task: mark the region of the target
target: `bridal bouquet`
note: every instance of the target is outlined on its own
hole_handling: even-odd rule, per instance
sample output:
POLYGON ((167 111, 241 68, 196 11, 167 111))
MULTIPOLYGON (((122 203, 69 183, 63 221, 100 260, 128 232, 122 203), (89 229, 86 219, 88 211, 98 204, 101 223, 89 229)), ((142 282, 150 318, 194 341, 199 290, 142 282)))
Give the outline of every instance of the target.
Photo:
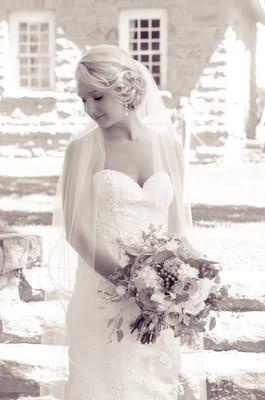
MULTIPOLYGON (((220 303, 227 295, 227 288, 220 285, 219 270, 216 263, 201 257, 199 253, 184 238, 170 237, 151 225, 149 231, 142 234, 142 241, 133 245, 119 241, 122 251, 126 258, 126 263, 124 267, 112 275, 112 279, 115 284, 115 293, 111 301, 133 298, 139 309, 139 315, 131 324, 131 333, 137 331, 137 338, 143 344, 155 342, 161 330, 170 328, 174 330, 174 335, 181 338, 182 343, 186 342, 191 343, 192 339, 200 332, 205 331, 207 324, 210 331, 215 325, 215 318, 209 314, 211 310, 217 310, 220 303)), ((111 318, 108 325, 116 329, 118 340, 122 340, 123 334, 122 328, 123 320, 120 315, 115 318, 111 318)))

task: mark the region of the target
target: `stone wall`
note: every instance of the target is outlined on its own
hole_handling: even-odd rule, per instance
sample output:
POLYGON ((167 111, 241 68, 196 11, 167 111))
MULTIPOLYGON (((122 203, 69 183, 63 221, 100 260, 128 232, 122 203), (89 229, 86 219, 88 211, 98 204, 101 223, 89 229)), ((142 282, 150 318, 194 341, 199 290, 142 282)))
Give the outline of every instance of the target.
MULTIPOLYGON (((255 40, 256 20, 247 0, 203 0, 199 1, 191 0, 108 0, 101 1, 91 0, 63 0, 54 2, 50 0, 11 0, 0 7, 0 93, 3 97, 0 103, 0 112, 1 116, 0 129, 2 134, 30 132, 39 135, 49 132, 69 134, 79 129, 85 120, 81 105, 75 94, 74 70, 77 61, 87 46, 103 43, 119 44, 118 24, 120 11, 127 8, 164 8, 168 10, 168 55, 167 78, 167 90, 173 93, 172 107, 178 107, 182 96, 189 98, 192 106, 192 131, 208 144, 221 144, 228 134, 240 137, 254 137, 256 116, 255 101, 255 40), (9 56, 8 16, 11 11, 45 10, 54 11, 56 19, 56 41, 55 90, 48 93, 36 92, 26 98, 17 93, 17 97, 23 97, 18 103, 6 93, 9 56)), ((10 149, 5 147, 4 152, 8 153, 10 149)), ((11 144, 7 140, 5 146, 11 144)))

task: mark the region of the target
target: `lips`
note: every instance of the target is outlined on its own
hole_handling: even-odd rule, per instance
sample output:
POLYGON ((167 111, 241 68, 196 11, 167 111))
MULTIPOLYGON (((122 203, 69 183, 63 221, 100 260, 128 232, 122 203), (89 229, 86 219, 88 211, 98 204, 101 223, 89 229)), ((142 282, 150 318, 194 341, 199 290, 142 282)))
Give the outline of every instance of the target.
POLYGON ((95 120, 98 120, 104 116, 105 115, 102 115, 94 117, 95 120))

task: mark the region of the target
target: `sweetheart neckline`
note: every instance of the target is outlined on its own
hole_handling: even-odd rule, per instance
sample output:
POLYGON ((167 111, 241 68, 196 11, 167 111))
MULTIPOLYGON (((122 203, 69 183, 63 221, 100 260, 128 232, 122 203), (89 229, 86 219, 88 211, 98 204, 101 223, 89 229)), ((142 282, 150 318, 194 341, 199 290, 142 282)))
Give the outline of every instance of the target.
POLYGON ((108 169, 103 169, 98 171, 94 173, 94 177, 98 174, 104 172, 113 172, 119 175, 124 176, 138 187, 143 190, 150 180, 156 176, 163 174, 169 178, 169 174, 167 172, 163 171, 158 172, 151 175, 144 181, 143 186, 142 186, 130 176, 124 172, 113 169, 107 168, 108 169))

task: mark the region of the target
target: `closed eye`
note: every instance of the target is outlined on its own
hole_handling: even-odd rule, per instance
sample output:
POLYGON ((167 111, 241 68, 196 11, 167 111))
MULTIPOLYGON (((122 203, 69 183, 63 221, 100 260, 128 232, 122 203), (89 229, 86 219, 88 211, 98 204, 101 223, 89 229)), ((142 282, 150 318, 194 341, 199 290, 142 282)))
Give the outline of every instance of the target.
MULTIPOLYGON (((97 101, 101 100, 103 97, 104 96, 100 96, 98 97, 94 97, 94 100, 97 101)), ((86 99, 85 98, 81 98, 81 101, 84 103, 86 103, 86 99)))

